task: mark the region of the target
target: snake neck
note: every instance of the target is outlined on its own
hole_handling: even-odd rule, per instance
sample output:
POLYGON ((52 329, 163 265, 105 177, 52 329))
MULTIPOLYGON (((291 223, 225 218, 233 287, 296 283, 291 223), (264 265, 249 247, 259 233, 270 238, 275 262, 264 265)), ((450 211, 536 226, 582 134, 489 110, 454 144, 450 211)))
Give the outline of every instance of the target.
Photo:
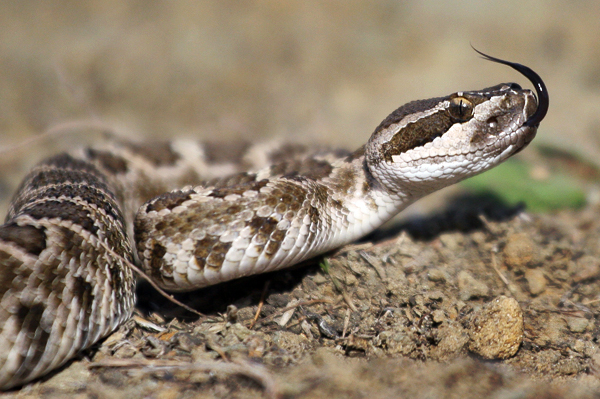
POLYGON ((327 207, 334 210, 330 214, 335 215, 332 219, 331 230, 336 232, 332 240, 328 241, 328 247, 334 248, 355 240, 374 230, 397 214, 420 197, 398 190, 391 186, 385 184, 379 176, 373 172, 365 153, 365 146, 363 146, 347 157, 333 163, 333 171, 331 175, 317 182, 327 188, 328 197, 327 202, 327 207))

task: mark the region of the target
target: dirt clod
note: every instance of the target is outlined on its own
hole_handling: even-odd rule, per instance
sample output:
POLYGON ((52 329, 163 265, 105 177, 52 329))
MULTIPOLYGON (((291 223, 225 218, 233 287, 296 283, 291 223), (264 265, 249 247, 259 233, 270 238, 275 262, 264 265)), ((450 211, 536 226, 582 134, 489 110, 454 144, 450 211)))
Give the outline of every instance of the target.
POLYGON ((523 313, 518 303, 515 299, 504 296, 500 296, 485 305, 471 317, 471 328, 469 331, 470 340, 468 346, 469 350, 487 359, 506 359, 513 356, 517 351, 523 340, 523 313))

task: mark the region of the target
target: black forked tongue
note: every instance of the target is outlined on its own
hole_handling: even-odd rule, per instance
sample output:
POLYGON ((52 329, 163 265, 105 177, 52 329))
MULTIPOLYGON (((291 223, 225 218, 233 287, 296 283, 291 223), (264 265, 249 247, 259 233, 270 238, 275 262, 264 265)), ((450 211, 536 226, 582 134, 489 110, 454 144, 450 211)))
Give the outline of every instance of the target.
POLYGON ((526 126, 537 127, 543 119, 548 111, 549 101, 549 97, 547 89, 543 81, 539 75, 527 66, 520 64, 507 61, 487 55, 476 49, 472 46, 473 49, 485 59, 494 62, 509 66, 527 77, 534 86, 537 94, 538 102, 538 106, 536 112, 523 124, 526 126))

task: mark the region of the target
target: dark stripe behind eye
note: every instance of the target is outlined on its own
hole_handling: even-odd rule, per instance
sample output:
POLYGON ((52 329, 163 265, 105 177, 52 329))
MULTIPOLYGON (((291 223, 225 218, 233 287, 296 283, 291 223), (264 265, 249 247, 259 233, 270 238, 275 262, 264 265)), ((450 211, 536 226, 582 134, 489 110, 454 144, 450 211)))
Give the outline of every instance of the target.
POLYGON ((392 162, 392 156, 400 154, 417 147, 422 146, 427 143, 432 141, 443 134, 455 123, 447 113, 445 108, 431 115, 408 124, 397 133, 393 137, 389 142, 382 144, 384 159, 388 162, 392 162))

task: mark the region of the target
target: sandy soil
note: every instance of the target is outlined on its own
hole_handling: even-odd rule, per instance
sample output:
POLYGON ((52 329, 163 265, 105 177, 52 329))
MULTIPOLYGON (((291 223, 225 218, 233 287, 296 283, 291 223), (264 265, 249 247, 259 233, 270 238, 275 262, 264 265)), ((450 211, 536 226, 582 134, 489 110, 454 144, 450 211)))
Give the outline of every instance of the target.
MULTIPOLYGON (((209 288, 177 298, 208 316, 199 318, 168 302, 142 283, 139 315, 112 336, 45 380, 0 397, 237 397, 323 397, 356 398, 421 397, 574 398, 595 397, 599 387, 598 319, 600 260, 597 179, 587 181, 588 207, 536 215, 487 197, 454 197, 454 190, 413 207, 411 216, 357 243, 306 266, 209 288)), ((16 185, 30 166, 49 153, 96 140, 104 127, 134 138, 186 136, 258 139, 278 136, 354 147, 360 145, 380 120, 400 104, 412 100, 519 79, 511 70, 480 61, 469 48, 469 42, 492 54, 527 64, 543 75, 552 96, 551 110, 533 145, 551 144, 586 158, 593 167, 600 165, 600 26, 598 2, 559 3, 509 1, 496 4, 461 2, 320 2, 306 1, 240 3, 231 1, 182 2, 108 1, 16 2, 2 4, 0 12, 0 210, 5 208, 16 185)), ((518 155, 536 169, 535 147, 518 155)))
POLYGON ((503 215, 488 215, 483 207, 464 208, 465 198, 457 202, 463 211, 460 217, 443 214, 399 226, 402 233, 391 231, 341 250, 311 265, 225 284, 177 297, 183 302, 208 315, 199 319, 170 303, 147 286, 140 286, 141 314, 102 343, 43 382, 31 385, 11 395, 18 397, 63 397, 67 395, 86 397, 316 397, 363 398, 412 397, 583 398, 600 389, 599 371, 598 325, 600 261, 598 208, 560 212, 551 216, 529 214, 508 208, 503 215), (412 239, 423 231, 430 231, 430 222, 439 227, 441 220, 447 227, 430 238, 412 239))

